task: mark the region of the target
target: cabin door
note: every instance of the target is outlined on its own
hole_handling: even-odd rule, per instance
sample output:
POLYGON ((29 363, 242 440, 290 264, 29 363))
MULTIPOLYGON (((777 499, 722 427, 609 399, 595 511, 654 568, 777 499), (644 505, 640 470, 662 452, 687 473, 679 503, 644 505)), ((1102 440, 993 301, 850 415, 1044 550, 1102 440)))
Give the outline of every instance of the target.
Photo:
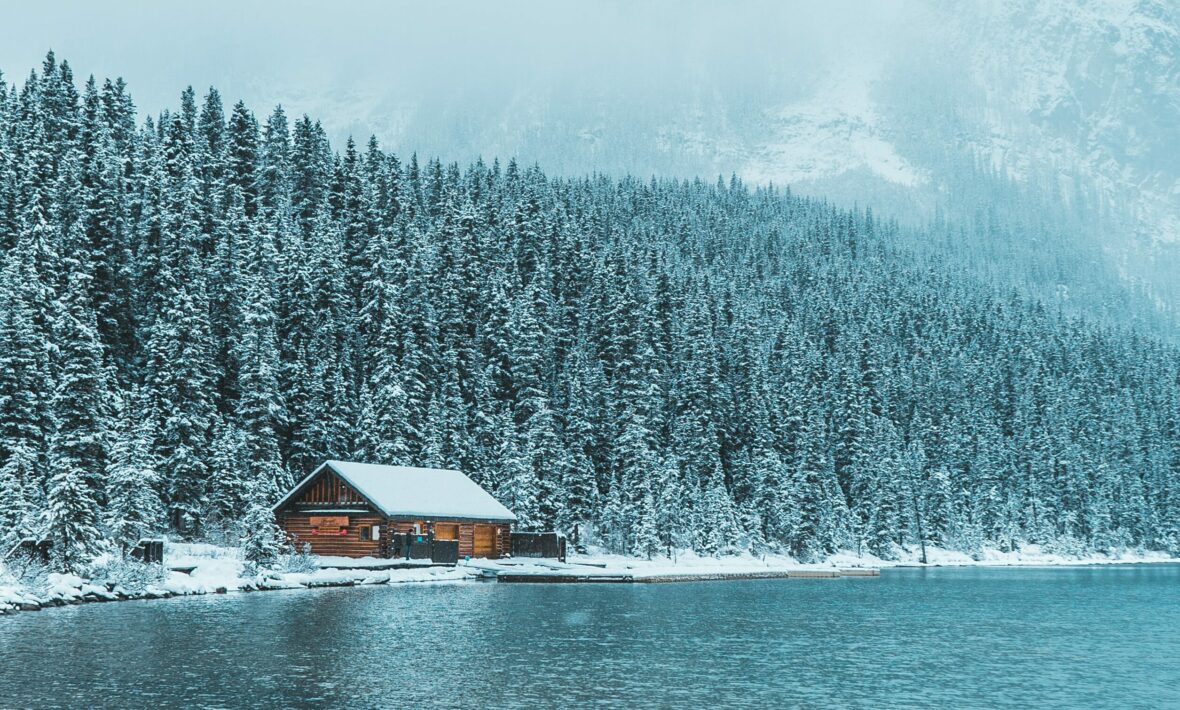
POLYGON ((459 540, 459 525, 456 523, 434 523, 434 535, 436 540, 455 541, 459 540))
POLYGON ((496 557, 495 538, 497 527, 493 525, 482 525, 476 524, 474 528, 473 551, 473 557, 496 557))

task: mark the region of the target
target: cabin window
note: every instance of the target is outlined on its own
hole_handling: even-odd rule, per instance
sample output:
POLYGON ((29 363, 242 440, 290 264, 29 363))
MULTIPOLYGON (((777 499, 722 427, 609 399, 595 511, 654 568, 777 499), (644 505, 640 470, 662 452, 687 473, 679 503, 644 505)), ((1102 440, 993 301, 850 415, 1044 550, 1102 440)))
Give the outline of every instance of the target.
POLYGON ((373 525, 371 526, 361 526, 359 529, 359 539, 363 541, 371 540, 376 541, 380 541, 380 525, 373 525))

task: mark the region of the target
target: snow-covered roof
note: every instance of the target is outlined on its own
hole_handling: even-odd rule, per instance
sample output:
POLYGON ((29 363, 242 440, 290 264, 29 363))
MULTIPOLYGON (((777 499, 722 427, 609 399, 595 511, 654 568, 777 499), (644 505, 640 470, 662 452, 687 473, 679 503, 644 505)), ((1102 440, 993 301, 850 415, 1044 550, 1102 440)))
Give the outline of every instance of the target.
POLYGON ((328 460, 297 485, 275 506, 276 511, 288 503, 312 480, 326 468, 332 470, 389 517, 453 518, 511 522, 516 520, 516 516, 462 472, 454 470, 381 465, 328 460))

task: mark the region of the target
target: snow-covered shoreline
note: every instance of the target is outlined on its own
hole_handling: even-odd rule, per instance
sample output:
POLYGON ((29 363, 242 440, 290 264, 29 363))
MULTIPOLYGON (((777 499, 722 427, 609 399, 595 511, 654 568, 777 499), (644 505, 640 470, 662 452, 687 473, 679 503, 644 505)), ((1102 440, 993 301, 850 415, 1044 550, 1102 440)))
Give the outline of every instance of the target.
POLYGON ((308 588, 415 583, 437 583, 463 581, 476 578, 477 572, 467 569, 424 566, 406 569, 382 570, 368 569, 363 566, 353 569, 326 567, 310 571, 265 571, 256 575, 247 575, 239 550, 204 544, 170 543, 167 547, 164 574, 160 580, 137 588, 127 588, 115 583, 84 579, 75 575, 51 573, 43 590, 28 589, 0 575, 0 615, 22 611, 34 611, 49 607, 92 602, 125 601, 211 594, 308 588), (191 568, 191 572, 174 571, 191 568))
POLYGON ((609 554, 573 555, 566 564, 537 560, 465 561, 454 567, 413 566, 399 569, 378 569, 391 565, 391 560, 371 558, 322 558, 315 561, 323 567, 313 571, 270 571, 247 577, 238 550, 211 545, 174 543, 168 546, 167 568, 192 568, 191 572, 167 571, 159 582, 131 590, 109 582, 89 580, 73 575, 49 574, 44 590, 31 590, 0 577, 0 615, 80 603, 152 599, 222 593, 327 587, 389 585, 408 583, 453 583, 476 582, 493 570, 554 576, 605 577, 624 575, 636 581, 665 581, 773 576, 807 576, 800 573, 833 570, 948 567, 1065 567, 1156 564, 1180 564, 1180 559, 1163 553, 1127 550, 1111 555, 1096 554, 1073 556, 1049 552, 1031 544, 1016 552, 984 550, 974 556, 928 546, 925 565, 920 560, 920 550, 905 550, 895 561, 849 552, 835 554, 820 563, 802 563, 790 557, 741 555, 707 558, 690 553, 649 560, 609 554))
POLYGON ((1046 551, 1038 545, 1026 545, 1021 550, 1008 552, 985 548, 974 555, 927 546, 926 563, 921 562, 921 552, 918 548, 901 550, 897 559, 888 560, 869 554, 860 554, 850 551, 836 553, 818 563, 803 563, 787 556, 756 556, 747 554, 715 558, 686 553, 675 557, 646 560, 617 555, 599 554, 574 556, 570 558, 571 563, 598 566, 616 573, 622 569, 635 576, 692 576, 717 572, 740 574, 748 572, 821 570, 826 569, 974 567, 1061 567, 1160 564, 1180 564, 1180 557, 1173 557, 1161 552, 1122 550, 1112 554, 1069 555, 1046 551))
POLYGON ((922 563, 920 548, 904 549, 896 560, 886 560, 867 554, 859 555, 849 552, 839 553, 828 558, 828 562, 841 566, 871 565, 882 568, 913 567, 1048 567, 1146 564, 1180 564, 1180 557, 1173 557, 1164 552, 1129 549, 1120 550, 1107 554, 1094 552, 1080 555, 1074 555, 1046 550, 1041 545, 1027 544, 1017 550, 1008 552, 987 547, 974 554, 943 549, 933 546, 926 546, 926 563, 922 563))

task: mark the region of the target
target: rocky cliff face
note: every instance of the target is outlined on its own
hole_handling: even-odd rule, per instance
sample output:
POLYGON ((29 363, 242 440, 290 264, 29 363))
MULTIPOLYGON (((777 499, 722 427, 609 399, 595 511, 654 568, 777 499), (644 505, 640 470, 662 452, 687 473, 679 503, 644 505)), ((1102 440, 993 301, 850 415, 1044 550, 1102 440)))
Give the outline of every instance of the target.
POLYGON ((1127 208, 1145 239, 1168 242, 1180 241, 1180 24, 1175 4, 1159 0, 1113 0, 1077 4, 1058 0, 1027 1, 1019 4, 994 3, 967 20, 975 30, 964 28, 964 35, 975 40, 972 61, 973 78, 986 94, 992 131, 990 140, 982 140, 978 148, 1016 168, 1041 161, 1077 171, 1110 200, 1127 208))

